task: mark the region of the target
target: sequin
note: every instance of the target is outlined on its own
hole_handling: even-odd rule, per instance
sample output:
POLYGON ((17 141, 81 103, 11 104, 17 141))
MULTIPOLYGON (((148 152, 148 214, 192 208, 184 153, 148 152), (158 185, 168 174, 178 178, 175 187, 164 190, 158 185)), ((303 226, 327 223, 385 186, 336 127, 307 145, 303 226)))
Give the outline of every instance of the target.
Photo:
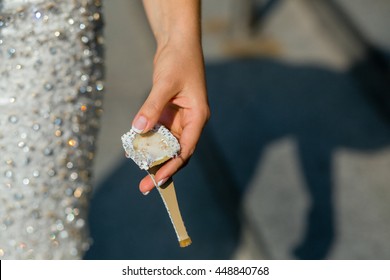
POLYGON ((65 239, 69 237, 69 235, 67 231, 62 231, 60 234, 60 238, 63 239, 65 239))
POLYGON ((55 118, 54 123, 55 125, 60 126, 62 125, 62 119, 60 118, 55 118))
POLYGON ((69 197, 73 195, 73 189, 71 188, 67 188, 65 191, 65 195, 69 197))
POLYGON ((46 91, 50 91, 53 90, 54 87, 53 84, 49 83, 45 83, 44 88, 46 91))
POLYGON ((26 143, 25 145, 25 142, 21 141, 19 142, 18 143, 18 147, 21 148, 25 147, 26 143))
POLYGON ((55 55, 57 54, 57 48, 53 47, 52 46, 49 50, 50 54, 55 55))
POLYGON ((104 89, 104 85, 102 81, 97 81, 96 84, 96 90, 98 91, 102 91, 104 89))
POLYGON ((78 176, 79 178, 78 173, 74 172, 73 172, 70 174, 70 179, 73 181, 77 180, 78 176))
POLYGON ((25 250, 27 248, 27 244, 24 242, 20 242, 17 246, 17 250, 20 252, 25 250))
POLYGON ((72 214, 68 214, 66 218, 66 219, 68 222, 72 222, 74 219, 75 218, 73 214, 71 213, 72 214))
POLYGON ((71 138, 71 139, 68 140, 68 145, 72 147, 77 147, 78 145, 78 143, 76 139, 71 138))
POLYGON ((70 253, 72 256, 77 256, 78 255, 78 251, 77 248, 71 248, 70 253))
POLYGON ((63 221, 57 221, 56 224, 56 229, 57 231, 61 231, 64 230, 64 226, 62 222, 63 221))
POLYGON ((57 173, 54 169, 49 169, 47 173, 50 177, 54 177, 57 173))
POLYGON ((85 226, 85 220, 83 219, 78 219, 76 223, 76 227, 79 228, 81 228, 85 226))
POLYGON ((34 69, 38 71, 39 69, 40 71, 40 69, 43 64, 42 60, 39 60, 39 59, 35 61, 33 65, 34 69))
POLYGON ((3 221, 3 224, 8 227, 12 225, 13 225, 14 221, 11 217, 7 216, 3 221))
POLYGON ((15 195, 14 193, 14 199, 17 201, 23 200, 24 199, 24 195, 20 193, 16 193, 15 195))
POLYGON ((35 219, 39 219, 41 216, 41 214, 39 210, 32 210, 31 213, 31 217, 35 219))
POLYGON ((12 178, 13 176, 13 172, 11 170, 7 170, 6 172, 5 170, 4 176, 7 178, 12 178))
POLYGON ((34 131, 38 131, 40 129, 40 125, 38 123, 34 123, 32 127, 32 128, 34 131))
POLYGON ((74 192, 74 197, 76 198, 80 198, 83 192, 83 189, 81 188, 77 188, 74 192))
POLYGON ((63 34, 59 31, 55 31, 54 34, 54 36, 59 37, 63 34))
POLYGON ((94 157, 95 139, 98 127, 104 87, 104 68, 102 54, 103 47, 101 3, 97 0, 64 1, 60 0, 44 1, 30 1, 0 0, 0 127, 0 185, 2 189, 0 193, 0 257, 12 259, 68 259, 81 258, 90 245, 86 224, 88 202, 91 192, 90 180, 91 176, 91 161, 94 157))
POLYGON ((53 149, 47 147, 45 148, 44 148, 43 152, 45 156, 49 156, 53 155, 53 149))
POLYGON ((9 48, 7 51, 9 59, 10 58, 11 58, 15 56, 16 50, 15 48, 9 48))
POLYGON ((15 115, 10 115, 8 119, 10 123, 16 124, 18 122, 19 118, 15 115))
POLYGON ((30 234, 34 233, 34 227, 30 226, 29 225, 26 229, 26 231, 29 235, 30 234))
POLYGON ((42 15, 43 14, 39 11, 36 11, 34 14, 35 18, 37 19, 41 19, 42 15))
POLYGON ((84 44, 87 44, 89 42, 89 38, 87 36, 83 36, 82 35, 81 40, 84 44))

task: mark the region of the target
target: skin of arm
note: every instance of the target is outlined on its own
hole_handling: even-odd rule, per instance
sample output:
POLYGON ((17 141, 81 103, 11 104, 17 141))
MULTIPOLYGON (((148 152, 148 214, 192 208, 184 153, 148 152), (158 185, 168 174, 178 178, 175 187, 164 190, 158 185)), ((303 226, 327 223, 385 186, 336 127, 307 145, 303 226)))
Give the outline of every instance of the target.
MULTIPOLYGON (((200 12, 200 0, 143 0, 144 7, 151 27, 157 43, 157 47, 154 59, 153 85, 151 92, 133 120, 132 127, 141 134, 150 130, 158 122, 168 127, 179 140, 181 147, 180 156, 169 161, 157 172, 155 177, 157 184, 162 184, 186 164, 193 153, 203 128, 210 116, 210 112, 207 98, 203 55, 201 41, 200 12)), ((154 186, 153 180, 147 175, 140 183, 139 188, 142 193, 148 193, 154 186)))

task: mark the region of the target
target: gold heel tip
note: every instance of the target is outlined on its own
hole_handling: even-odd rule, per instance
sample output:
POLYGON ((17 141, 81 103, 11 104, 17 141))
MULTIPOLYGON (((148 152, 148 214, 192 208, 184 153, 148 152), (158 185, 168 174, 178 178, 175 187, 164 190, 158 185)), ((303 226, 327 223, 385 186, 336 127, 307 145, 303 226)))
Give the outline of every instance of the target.
POLYGON ((183 248, 188 246, 191 245, 192 241, 191 242, 191 238, 189 238, 179 241, 180 247, 181 247, 183 248))

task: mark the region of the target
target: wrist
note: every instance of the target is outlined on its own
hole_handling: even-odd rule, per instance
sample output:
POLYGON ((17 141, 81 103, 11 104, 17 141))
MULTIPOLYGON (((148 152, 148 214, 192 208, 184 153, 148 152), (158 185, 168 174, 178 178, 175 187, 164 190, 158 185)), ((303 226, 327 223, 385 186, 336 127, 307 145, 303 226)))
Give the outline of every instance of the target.
POLYGON ((182 44, 185 42, 200 43, 200 0, 143 0, 145 9, 155 38, 157 42, 157 46, 161 48, 169 44, 182 44))
POLYGON ((202 46, 200 34, 199 36, 193 34, 189 34, 184 32, 178 31, 177 31, 171 34, 164 34, 163 36, 156 38, 157 46, 157 50, 161 50, 167 48, 173 49, 177 49, 179 51, 184 51, 187 49, 192 49, 193 51, 197 50, 201 50, 202 46))
POLYGON ((155 32, 154 31, 155 40, 156 38, 157 47, 161 48, 170 45, 176 45, 178 46, 191 44, 192 45, 201 45, 201 33, 199 23, 195 22, 191 23, 187 22, 183 24, 180 19, 175 21, 171 21, 167 26, 163 27, 155 32))

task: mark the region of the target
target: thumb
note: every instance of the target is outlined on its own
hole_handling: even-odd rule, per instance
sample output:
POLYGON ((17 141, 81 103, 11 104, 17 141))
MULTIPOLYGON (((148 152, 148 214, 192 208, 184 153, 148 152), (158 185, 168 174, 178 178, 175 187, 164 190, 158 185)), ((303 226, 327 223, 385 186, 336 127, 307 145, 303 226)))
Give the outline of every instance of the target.
POLYGON ((139 133, 143 133, 147 132, 155 126, 159 119, 161 115, 163 110, 171 98, 170 93, 172 93, 172 87, 165 86, 160 83, 156 83, 153 87, 148 97, 138 112, 134 119, 132 123, 132 128, 135 132, 139 133))

